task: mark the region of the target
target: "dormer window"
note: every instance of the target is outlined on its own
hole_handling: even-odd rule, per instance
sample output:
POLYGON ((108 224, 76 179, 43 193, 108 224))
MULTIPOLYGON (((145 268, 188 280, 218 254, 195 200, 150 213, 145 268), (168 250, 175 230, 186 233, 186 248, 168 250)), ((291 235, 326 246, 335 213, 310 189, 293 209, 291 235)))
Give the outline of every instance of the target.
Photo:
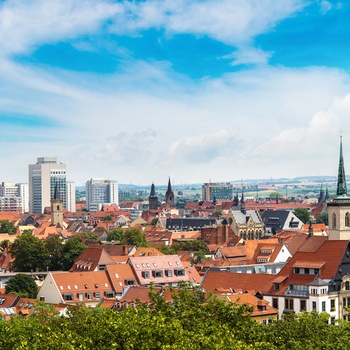
POLYGON ((274 290, 280 290, 280 283, 273 283, 274 287, 274 290))

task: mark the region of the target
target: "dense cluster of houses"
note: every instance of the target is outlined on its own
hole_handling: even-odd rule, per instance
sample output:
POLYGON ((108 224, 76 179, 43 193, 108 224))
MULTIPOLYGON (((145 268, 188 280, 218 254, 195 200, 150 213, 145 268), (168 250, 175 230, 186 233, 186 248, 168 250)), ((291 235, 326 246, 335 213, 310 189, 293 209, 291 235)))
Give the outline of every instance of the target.
POLYGON ((5 294, 3 288, 11 275, 11 256, 4 246, 0 259, 0 315, 7 318, 14 314, 30 316, 38 299, 54 305, 63 313, 67 306, 83 303, 91 307, 101 306, 120 311, 128 307, 136 307, 141 302, 149 302, 148 292, 151 284, 171 302, 169 287, 176 288, 184 282, 201 288, 229 302, 246 303, 253 307, 252 317, 261 322, 267 323, 286 314, 307 311, 328 312, 330 324, 339 319, 350 320, 350 204, 350 198, 347 193, 342 153, 339 164, 338 189, 331 202, 307 203, 277 203, 272 206, 270 201, 264 208, 264 203, 244 202, 243 195, 241 200, 187 203, 185 207, 186 215, 182 215, 175 207, 170 180, 165 203, 158 205, 153 184, 148 209, 140 211, 140 216, 133 218, 128 208, 137 209, 140 203, 125 203, 118 206, 105 206, 100 212, 65 212, 56 200, 46 211, 46 215, 21 215, 17 213, 0 213, 0 220, 6 219, 15 223, 18 232, 14 235, 0 234, 0 242, 6 240, 12 242, 25 230, 31 229, 34 235, 42 239, 58 234, 64 242, 78 233, 95 232, 99 242, 90 242, 86 250, 77 258, 69 271, 41 272, 46 277, 38 283, 40 288, 37 299, 29 300, 5 294), (106 242, 108 232, 116 228, 128 229, 135 227, 141 229, 150 247, 138 247, 134 245, 123 245, 116 242, 106 242), (201 260, 194 260, 195 251, 184 250, 175 255, 165 255, 158 249, 178 243, 196 241, 205 242, 208 248, 201 260), (293 210, 300 207, 308 209, 312 216, 328 209, 330 226, 323 224, 304 223, 293 214, 293 210), (219 211, 221 215, 212 215, 219 211))

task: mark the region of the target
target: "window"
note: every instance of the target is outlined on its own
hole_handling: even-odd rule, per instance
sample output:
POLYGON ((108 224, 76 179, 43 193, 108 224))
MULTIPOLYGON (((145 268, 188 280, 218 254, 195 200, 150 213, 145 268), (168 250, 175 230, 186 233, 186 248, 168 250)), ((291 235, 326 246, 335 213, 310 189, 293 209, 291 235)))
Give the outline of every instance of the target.
POLYGON ((294 300, 292 299, 285 299, 285 309, 288 310, 294 310, 294 300))
POLYGON ((312 304, 312 310, 317 311, 317 305, 315 301, 313 301, 312 304))
POLYGON ((73 300, 73 294, 64 294, 62 295, 64 300, 66 301, 70 301, 73 300))
POLYGON ((336 215, 334 212, 332 215, 332 224, 334 230, 336 227, 336 215))
POLYGON ((88 292, 86 294, 86 298, 89 300, 93 299, 92 298, 92 293, 88 292))
POLYGON ((135 280, 130 280, 132 279, 128 280, 125 280, 125 284, 128 285, 135 285, 135 280))
POLYGON ((274 290, 280 290, 280 284, 278 283, 274 283, 274 290))
POLYGON ((310 272, 309 268, 305 268, 304 271, 305 274, 309 274, 310 272))
POLYGON ((106 298, 113 298, 115 295, 116 294, 112 291, 105 291, 105 293, 104 293, 106 298))
POLYGON ((175 275, 179 277, 181 276, 185 276, 185 270, 183 269, 175 269, 174 271, 175 275))
POLYGON ((171 270, 166 270, 165 273, 167 277, 173 277, 173 271, 171 270))
POLYGON ((343 307, 346 307, 347 306, 346 299, 347 298, 343 298, 343 307))
POLYGON ((273 308, 279 309, 278 308, 278 298, 273 298, 272 300, 272 304, 273 308))
POLYGON ((319 275, 319 269, 314 269, 314 273, 315 275, 319 275))
POLYGON ((154 270, 153 272, 152 270, 153 277, 158 278, 164 277, 163 276, 163 271, 159 270, 154 270))
POLYGON ((306 300, 300 300, 300 311, 306 311, 306 300))
POLYGON ((331 324, 335 324, 335 317, 331 317, 331 324))
POLYGON ((149 271, 142 271, 142 277, 146 279, 149 279, 150 278, 150 274, 149 271))
POLYGON ((100 298, 100 292, 94 292, 94 297, 98 299, 100 298))
POLYGON ((350 290, 350 282, 348 281, 346 281, 345 284, 345 290, 350 290))
POLYGON ((349 227, 350 225, 350 215, 348 211, 345 216, 345 226, 349 227))
POLYGON ((84 300, 84 294, 82 293, 77 293, 77 296, 80 301, 84 300))
POLYGON ((300 268, 295 268, 294 271, 295 274, 299 274, 300 272, 300 268))
POLYGON ((326 302, 324 301, 322 301, 322 312, 325 312, 326 310, 326 302))
POLYGON ((335 311, 335 299, 331 299, 330 302, 330 306, 331 310, 329 311, 335 311))

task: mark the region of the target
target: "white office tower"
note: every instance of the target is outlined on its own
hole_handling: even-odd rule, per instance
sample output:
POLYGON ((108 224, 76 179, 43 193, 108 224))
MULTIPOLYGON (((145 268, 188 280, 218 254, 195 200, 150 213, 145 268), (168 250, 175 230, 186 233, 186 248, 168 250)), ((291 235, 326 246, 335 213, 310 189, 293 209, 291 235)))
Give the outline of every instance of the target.
POLYGON ((57 163, 57 157, 39 157, 36 164, 29 164, 29 209, 30 213, 43 213, 45 208, 51 206, 51 199, 53 198, 56 184, 58 185, 59 197, 62 202, 65 209, 67 205, 66 188, 66 164, 57 163))
POLYGON ((67 207, 66 209, 70 212, 75 212, 76 210, 76 191, 75 182, 71 181, 67 181, 66 185, 67 197, 67 207))
POLYGON ((2 182, 0 185, 0 212, 9 212, 14 211, 23 213, 28 212, 29 208, 28 193, 28 184, 24 183, 2 182))
POLYGON ((118 182, 113 180, 108 180, 94 178, 86 182, 86 207, 88 211, 96 211, 101 210, 103 205, 118 205, 118 182))

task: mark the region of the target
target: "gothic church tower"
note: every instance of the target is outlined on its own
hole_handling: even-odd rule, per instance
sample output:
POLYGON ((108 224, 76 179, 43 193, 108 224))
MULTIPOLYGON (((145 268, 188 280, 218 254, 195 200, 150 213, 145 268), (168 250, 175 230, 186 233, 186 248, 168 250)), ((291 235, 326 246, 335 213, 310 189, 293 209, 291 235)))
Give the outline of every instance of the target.
POLYGON ((344 165, 342 145, 342 135, 340 138, 340 152, 338 174, 337 188, 337 192, 332 202, 327 203, 329 227, 329 240, 350 240, 350 198, 347 193, 346 179, 344 165))
POLYGON ((58 183, 56 183, 55 187, 54 196, 52 200, 51 198, 51 224, 52 226, 56 226, 59 224, 62 228, 63 226, 63 202, 59 197, 58 183))

